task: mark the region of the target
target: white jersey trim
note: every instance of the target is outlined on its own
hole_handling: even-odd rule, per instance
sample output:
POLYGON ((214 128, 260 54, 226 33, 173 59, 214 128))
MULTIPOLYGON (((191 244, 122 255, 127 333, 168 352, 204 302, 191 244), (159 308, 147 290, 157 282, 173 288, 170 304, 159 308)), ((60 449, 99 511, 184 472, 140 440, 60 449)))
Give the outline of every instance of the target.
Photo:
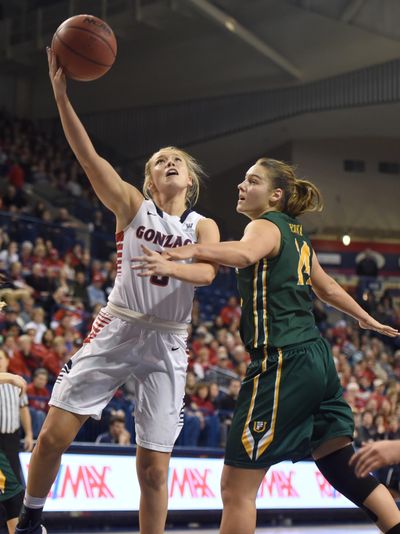
POLYGON ((130 309, 121 307, 109 302, 108 301, 105 311, 123 320, 134 321, 139 321, 143 327, 170 332, 170 333, 183 334, 187 334, 188 330, 188 324, 176 322, 175 321, 163 320, 153 315, 140 313, 130 309))

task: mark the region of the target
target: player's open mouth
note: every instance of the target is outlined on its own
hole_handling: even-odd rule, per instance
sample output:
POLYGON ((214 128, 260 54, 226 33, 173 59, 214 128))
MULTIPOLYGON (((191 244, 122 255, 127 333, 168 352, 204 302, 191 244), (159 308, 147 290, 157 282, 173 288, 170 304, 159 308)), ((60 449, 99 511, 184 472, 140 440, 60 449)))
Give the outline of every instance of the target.
POLYGON ((175 169, 171 169, 166 172, 166 176, 178 175, 178 171, 175 169))

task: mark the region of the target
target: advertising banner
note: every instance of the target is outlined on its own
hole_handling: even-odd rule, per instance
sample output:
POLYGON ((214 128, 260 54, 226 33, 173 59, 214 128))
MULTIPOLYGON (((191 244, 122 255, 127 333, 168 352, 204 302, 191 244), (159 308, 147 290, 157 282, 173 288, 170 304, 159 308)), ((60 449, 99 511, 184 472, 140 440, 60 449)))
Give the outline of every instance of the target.
MULTIPOLYGON (((134 456, 79 454, 64 454, 59 472, 50 492, 44 511, 137 511, 139 507, 139 486, 136 474, 134 456)), ((294 464, 290 462, 283 462, 272 467, 264 479, 259 491, 257 502, 257 509, 313 509, 355 508, 353 504, 334 489, 320 473, 313 462, 301 462, 294 464)), ((220 493, 220 477, 223 465, 223 459, 193 458, 171 458, 168 482, 169 510, 218 510, 222 508, 220 493)), ((28 474, 30 453, 20 453, 25 479, 28 474)))

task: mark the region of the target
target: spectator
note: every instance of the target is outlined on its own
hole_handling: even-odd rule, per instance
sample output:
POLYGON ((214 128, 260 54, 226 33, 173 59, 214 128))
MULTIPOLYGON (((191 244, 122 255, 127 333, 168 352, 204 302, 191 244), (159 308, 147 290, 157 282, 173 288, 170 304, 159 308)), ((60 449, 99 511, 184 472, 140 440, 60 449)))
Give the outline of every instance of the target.
POLYGON ((50 396, 50 394, 47 388, 48 376, 47 370, 43 368, 39 368, 34 371, 32 383, 28 384, 26 392, 28 397, 29 409, 31 416, 33 437, 36 439, 39 433, 48 410, 48 403, 50 396))
POLYGON ((238 301, 237 297, 231 296, 228 300, 227 305, 222 308, 220 312, 220 316, 222 320, 223 326, 228 326, 235 320, 240 320, 241 314, 241 310, 238 301))
POLYGON ((96 443, 106 443, 124 445, 130 445, 131 436, 125 426, 125 416, 120 414, 111 415, 109 422, 109 428, 108 432, 103 433, 99 435, 96 439, 96 443))
POLYGON ((227 349, 223 346, 220 346, 217 353, 217 365, 216 363, 217 368, 221 369, 222 370, 228 370, 232 369, 232 365, 229 359, 228 353, 227 349))
POLYGON ((43 335, 46 331, 47 327, 45 323, 45 312, 43 308, 39 307, 33 310, 32 316, 32 320, 25 324, 24 329, 26 331, 33 328, 36 331, 34 341, 36 343, 41 343, 43 335))
POLYGON ((97 304, 101 304, 102 306, 106 306, 106 298, 105 293, 102 287, 104 281, 101 274, 97 273, 93 277, 91 285, 88 286, 87 290, 89 305, 91 309, 97 304))
POLYGON ((230 380, 228 391, 226 394, 223 394, 219 401, 219 417, 221 424, 221 441, 223 446, 227 445, 226 444, 227 436, 230 429, 231 424, 234 410, 239 393, 241 385, 241 381, 235 378, 230 380))
POLYGON ((190 407, 193 412, 193 414, 199 418, 201 430, 199 444, 208 447, 219 447, 219 438, 220 430, 218 417, 216 416, 215 409, 208 397, 209 393, 209 387, 207 383, 203 382, 196 383, 194 394, 191 399, 190 407))
POLYGON ((43 365, 48 371, 51 376, 51 382, 53 383, 56 378, 61 370, 61 369, 68 359, 67 356, 67 351, 64 338, 61 336, 56 336, 53 340, 52 344, 52 348, 44 359, 43 365))
POLYGON ((17 343, 18 345, 18 350, 15 354, 9 365, 10 371, 20 375, 29 380, 36 369, 42 365, 42 361, 40 357, 32 352, 32 340, 30 336, 26 335, 21 335, 18 339, 17 343))
POLYGON ((373 425, 373 413, 367 409, 362 415, 362 422, 361 426, 357 430, 357 437, 355 440, 356 447, 360 447, 364 443, 375 440, 376 431, 373 425))
POLYGON ((81 300, 87 309, 89 305, 89 301, 87 289, 87 284, 84 272, 78 270, 75 274, 75 279, 72 285, 71 292, 73 297, 81 300))

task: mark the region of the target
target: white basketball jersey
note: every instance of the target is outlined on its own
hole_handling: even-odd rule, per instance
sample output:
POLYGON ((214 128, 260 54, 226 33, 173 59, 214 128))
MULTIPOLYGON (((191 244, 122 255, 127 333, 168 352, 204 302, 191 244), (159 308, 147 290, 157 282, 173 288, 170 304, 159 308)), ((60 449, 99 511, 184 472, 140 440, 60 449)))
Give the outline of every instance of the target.
POLYGON ((131 258, 143 255, 142 244, 151 249, 161 252, 166 249, 196 242, 196 229, 198 222, 204 217, 193 211, 187 209, 181 217, 170 215, 162 211, 150 200, 144 200, 138 212, 130 224, 122 231, 116 234, 117 254, 117 274, 114 287, 109 296, 109 301, 113 304, 145 314, 149 314, 164 320, 186 323, 190 323, 194 289, 193 284, 166 277, 138 277, 138 271, 132 270, 131 258))

